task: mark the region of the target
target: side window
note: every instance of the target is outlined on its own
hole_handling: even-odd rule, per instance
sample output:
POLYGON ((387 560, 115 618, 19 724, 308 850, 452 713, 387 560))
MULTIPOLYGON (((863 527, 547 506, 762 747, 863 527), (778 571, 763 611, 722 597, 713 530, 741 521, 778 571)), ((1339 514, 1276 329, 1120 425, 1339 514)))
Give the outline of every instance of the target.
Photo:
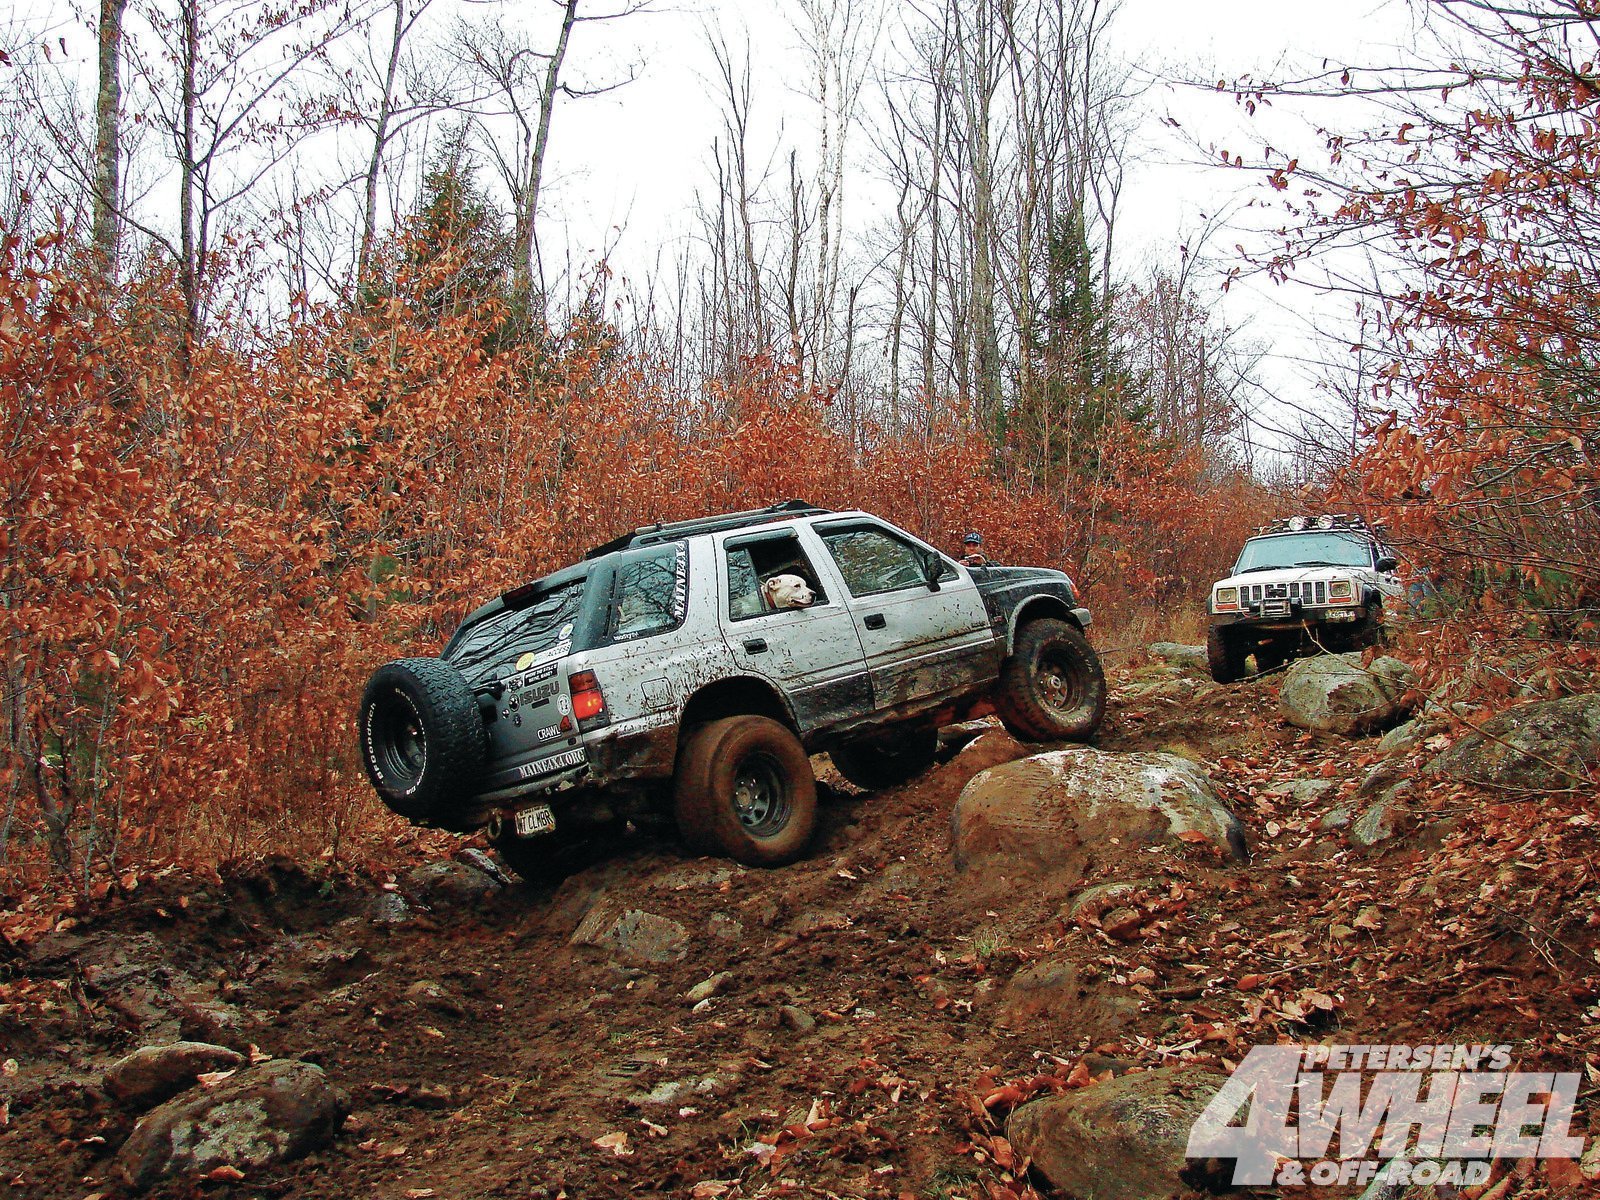
POLYGON ((681 624, 687 608, 686 548, 680 543, 645 556, 627 561, 618 567, 614 592, 613 637, 620 640, 642 637, 667 631, 681 624))
MULTIPOLYGON (((823 529, 819 532, 853 595, 864 596, 916 587, 926 587, 924 564, 927 552, 884 530, 872 526, 840 529, 823 529)), ((940 557, 938 579, 955 579, 958 572, 940 557)))
POLYGON ((787 533, 731 541, 726 544, 728 583, 727 605, 730 619, 740 620, 763 615, 787 607, 809 607, 826 603, 827 599, 818 577, 795 534, 787 533), (779 576, 797 576, 813 598, 807 606, 781 602, 775 605, 765 584, 779 576))

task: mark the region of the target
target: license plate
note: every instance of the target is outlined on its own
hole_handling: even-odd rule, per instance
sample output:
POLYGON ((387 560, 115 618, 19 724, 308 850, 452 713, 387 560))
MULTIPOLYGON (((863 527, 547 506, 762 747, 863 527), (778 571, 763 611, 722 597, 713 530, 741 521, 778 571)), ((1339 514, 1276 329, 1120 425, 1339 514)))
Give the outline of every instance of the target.
POLYGON ((1288 601, 1265 601, 1263 605, 1263 616, 1287 616, 1291 610, 1288 601))
POLYGON ((553 811, 549 805, 540 804, 517 812, 514 819, 514 827, 517 837, 528 837, 554 830, 555 822, 553 811))

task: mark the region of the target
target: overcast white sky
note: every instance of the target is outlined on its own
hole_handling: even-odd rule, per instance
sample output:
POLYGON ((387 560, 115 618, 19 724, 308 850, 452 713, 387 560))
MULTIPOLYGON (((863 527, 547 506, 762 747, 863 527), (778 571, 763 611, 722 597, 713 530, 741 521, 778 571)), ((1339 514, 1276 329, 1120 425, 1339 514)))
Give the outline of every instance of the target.
MULTIPOLYGON (((771 136, 781 122, 803 149, 811 144, 810 109, 791 78, 803 65, 780 0, 704 0, 672 6, 665 0, 658 13, 580 29, 569 53, 570 79, 614 79, 630 58, 643 65, 639 79, 609 96, 571 103, 557 112, 551 199, 566 217, 574 260, 591 261, 612 245, 611 265, 627 278, 652 271, 656 246, 689 234, 695 187, 705 186, 710 143, 721 124, 706 76, 711 62, 701 30, 704 22, 718 22, 734 42, 748 28, 756 67, 758 124, 771 136)), ((1150 76, 1172 71, 1216 79, 1269 70, 1283 64, 1391 60, 1410 29, 1411 9, 1404 0, 1124 0, 1113 38, 1118 52, 1150 76)), ((1200 228, 1202 215, 1237 209, 1248 197, 1271 198, 1251 180, 1231 171, 1198 169, 1155 122, 1170 111, 1200 140, 1242 151, 1251 139, 1232 99, 1156 84, 1144 98, 1150 112, 1119 207, 1119 257, 1126 271, 1148 255, 1174 262, 1178 245, 1200 228)), ((1308 313, 1322 321, 1329 310, 1282 289, 1245 284, 1216 299, 1228 316, 1275 346, 1281 360, 1269 366, 1275 388, 1304 391, 1288 363, 1307 353, 1305 329, 1308 313)), ((873 201, 862 138, 858 145, 862 165, 847 201, 858 224, 873 201)), ((1212 238, 1211 253, 1226 252, 1237 238, 1224 234, 1212 238)), ((1306 160, 1317 148, 1307 133, 1306 160)), ((1293 136, 1286 122, 1273 135, 1293 136)))

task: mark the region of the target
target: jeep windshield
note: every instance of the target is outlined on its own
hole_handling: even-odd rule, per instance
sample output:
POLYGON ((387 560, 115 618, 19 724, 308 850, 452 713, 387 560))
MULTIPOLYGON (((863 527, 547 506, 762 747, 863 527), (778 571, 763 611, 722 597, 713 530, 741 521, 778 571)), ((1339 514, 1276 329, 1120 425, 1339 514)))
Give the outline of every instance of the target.
POLYGON ((573 628, 583 595, 585 579, 581 578, 535 595, 524 605, 506 608, 465 629, 450 650, 449 659, 470 682, 477 683, 510 674, 526 656, 553 657, 569 650, 573 628))
POLYGON ((1245 544, 1233 573, 1237 575, 1271 569, 1280 569, 1304 566, 1342 566, 1371 568, 1373 563, 1369 541, 1357 535, 1336 531, 1308 531, 1301 533, 1269 536, 1249 539, 1245 544))

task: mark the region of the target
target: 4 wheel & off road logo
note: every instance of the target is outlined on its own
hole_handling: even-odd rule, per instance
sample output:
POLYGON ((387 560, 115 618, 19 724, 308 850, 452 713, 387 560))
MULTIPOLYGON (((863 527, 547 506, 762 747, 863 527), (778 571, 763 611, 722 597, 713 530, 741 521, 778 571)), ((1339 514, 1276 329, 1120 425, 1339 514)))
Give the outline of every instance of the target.
POLYGON ((1235 1186, 1365 1185, 1369 1183, 1480 1185, 1488 1180, 1493 1160, 1528 1158, 1580 1160, 1585 1140, 1573 1132, 1580 1074, 1510 1071, 1511 1050, 1505 1045, 1374 1046, 1276 1045, 1253 1047, 1189 1130, 1188 1157, 1233 1160, 1235 1186))

